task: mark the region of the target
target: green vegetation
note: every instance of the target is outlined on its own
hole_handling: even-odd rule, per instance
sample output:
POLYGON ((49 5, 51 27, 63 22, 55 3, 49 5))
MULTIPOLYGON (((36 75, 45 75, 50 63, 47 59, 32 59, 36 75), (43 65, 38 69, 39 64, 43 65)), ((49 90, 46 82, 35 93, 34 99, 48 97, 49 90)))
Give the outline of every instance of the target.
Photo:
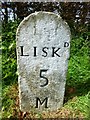
MULTIPOLYGON (((16 33, 16 29, 18 25, 18 22, 17 21, 13 22, 10 21, 7 25, 2 25, 2 96, 3 94, 2 98, 3 96, 2 105, 2 111, 5 111, 3 112, 2 112, 2 116, 5 118, 9 118, 11 115, 12 117, 13 109, 12 107, 14 103, 14 99, 13 99, 9 96, 11 92, 11 89, 10 89, 13 84, 14 86, 17 82, 17 77, 16 70, 17 72, 16 59, 16 39, 15 41, 16 33)), ((14 95, 13 93, 12 95, 14 95)))
MULTIPOLYGON (((82 34, 78 36, 72 36, 71 45, 70 57, 68 70, 67 77, 66 89, 65 98, 64 107, 59 110, 58 113, 54 113, 56 112, 52 113, 54 114, 48 113, 47 117, 65 117, 63 118, 72 117, 79 118, 84 117, 82 118, 90 117, 90 103, 89 105, 90 97, 90 74, 89 51, 89 40, 84 38, 83 34, 82 34)), ((22 117, 24 116, 24 113, 20 112, 19 108, 18 97, 18 93, 17 74, 16 55, 16 42, 15 38, 16 34, 16 30, 19 23, 19 21, 15 21, 15 22, 10 21, 6 26, 2 25, 2 68, 2 93, 3 97, 2 104, 2 116, 3 118, 22 117)), ((39 112, 37 115, 33 113, 31 114, 27 114, 27 117, 33 117, 44 118, 46 114, 42 115, 39 112)), ((90 32, 84 33, 89 36, 90 32)))

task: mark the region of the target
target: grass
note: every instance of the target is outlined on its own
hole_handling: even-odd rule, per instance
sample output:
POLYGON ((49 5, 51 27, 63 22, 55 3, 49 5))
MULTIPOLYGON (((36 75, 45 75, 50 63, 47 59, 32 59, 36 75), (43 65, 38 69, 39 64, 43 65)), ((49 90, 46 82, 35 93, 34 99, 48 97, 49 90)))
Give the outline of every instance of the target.
MULTIPOLYGON (((90 81, 90 73, 89 52, 89 46, 88 48, 89 41, 85 40, 81 37, 77 38, 73 37, 71 43, 70 58, 68 68, 67 79, 66 84, 66 88, 64 102, 64 106, 60 109, 57 111, 40 114, 41 113, 35 114, 37 113, 22 113, 19 108, 19 104, 18 91, 17 77, 16 76, 12 83, 12 80, 10 84, 10 78, 8 84, 5 84, 5 80, 3 83, 3 91, 2 89, 3 96, 2 105, 2 109, 1 114, 2 112, 2 118, 10 118, 14 117, 23 118, 28 118, 32 117, 41 118, 62 118, 90 118, 90 81)), ((11 72, 10 76, 12 74, 12 70, 11 72)), ((9 61, 9 65, 10 67, 10 63, 9 61)), ((13 67, 12 65, 12 69, 13 71, 13 67)), ((14 61, 14 63, 13 66, 15 63, 14 61)))
MULTIPOLYGON (((77 39, 72 39, 71 44, 71 59, 70 57, 68 72, 67 77, 66 94, 66 101, 65 106, 75 111, 79 111, 76 113, 80 113, 78 112, 82 113, 82 114, 86 119, 90 113, 87 111, 90 111, 89 101, 90 97, 89 99, 90 87, 90 72, 89 55, 89 46, 88 48, 89 41, 86 41, 82 38, 75 38, 77 39)), ((77 118, 78 114, 76 116, 77 118)))

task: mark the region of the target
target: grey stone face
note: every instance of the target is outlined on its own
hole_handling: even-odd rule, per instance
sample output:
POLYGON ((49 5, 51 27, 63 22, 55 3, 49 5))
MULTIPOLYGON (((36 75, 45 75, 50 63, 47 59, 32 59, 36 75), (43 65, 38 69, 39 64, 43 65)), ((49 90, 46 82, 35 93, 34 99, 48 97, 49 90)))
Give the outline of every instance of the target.
POLYGON ((41 111, 39 112, 46 111, 51 111, 56 110, 61 107, 63 106, 64 93, 65 91, 66 75, 68 64, 69 53, 70 47, 70 31, 68 25, 61 18, 61 17, 55 14, 47 12, 37 12, 30 15, 23 20, 20 24, 17 30, 17 57, 18 73, 19 91, 20 103, 20 107, 22 111, 37 111, 35 112, 41 111))

